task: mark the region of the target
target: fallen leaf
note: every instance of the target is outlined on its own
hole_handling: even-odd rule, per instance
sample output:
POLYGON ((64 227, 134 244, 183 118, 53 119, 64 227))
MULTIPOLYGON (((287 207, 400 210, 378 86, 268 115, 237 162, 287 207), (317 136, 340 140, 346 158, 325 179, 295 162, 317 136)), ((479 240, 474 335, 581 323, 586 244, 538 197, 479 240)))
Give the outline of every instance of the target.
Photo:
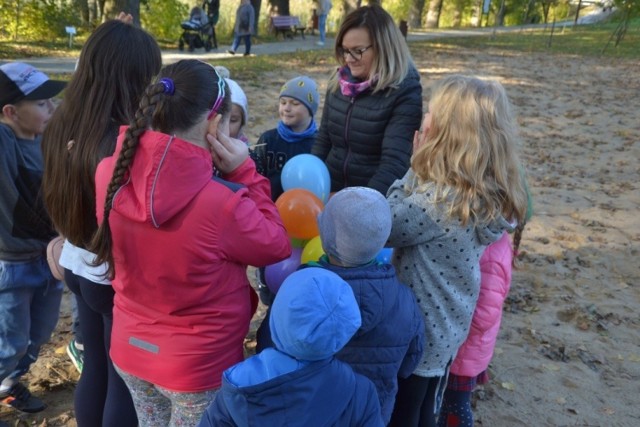
POLYGON ((544 368, 550 371, 559 371, 560 369, 557 365, 551 364, 542 364, 543 368, 544 368))
POLYGON ((563 397, 558 397, 556 400, 557 403, 560 404, 564 404, 566 403, 566 399, 563 397))
POLYGON ((504 389, 512 391, 515 390, 515 386, 513 383, 507 382, 502 382, 501 385, 504 389))

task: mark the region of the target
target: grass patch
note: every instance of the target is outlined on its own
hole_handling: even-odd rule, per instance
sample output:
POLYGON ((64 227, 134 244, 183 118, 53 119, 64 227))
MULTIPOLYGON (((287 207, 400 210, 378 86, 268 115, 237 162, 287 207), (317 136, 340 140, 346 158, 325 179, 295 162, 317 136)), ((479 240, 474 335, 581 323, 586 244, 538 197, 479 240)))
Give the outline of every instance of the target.
POLYGON ((287 68, 294 70, 307 70, 315 67, 326 68, 326 66, 335 64, 334 57, 325 49, 320 50, 302 51, 270 55, 261 55, 249 57, 235 57, 230 59, 216 60, 215 64, 223 65, 229 69, 233 79, 244 81, 259 81, 260 77, 263 73, 271 72, 281 70, 285 63, 287 68))
POLYGON ((454 46, 478 50, 486 48, 492 48, 522 52, 546 52, 556 54, 567 54, 583 56, 597 56, 633 59, 640 59, 640 18, 631 22, 624 38, 617 47, 614 46, 615 40, 611 41, 603 53, 603 49, 618 26, 618 22, 611 22, 599 24, 561 27, 556 26, 551 36, 551 24, 546 28, 525 29, 513 32, 497 32, 495 35, 441 38, 431 41, 412 42, 411 47, 416 48, 434 46, 454 46))

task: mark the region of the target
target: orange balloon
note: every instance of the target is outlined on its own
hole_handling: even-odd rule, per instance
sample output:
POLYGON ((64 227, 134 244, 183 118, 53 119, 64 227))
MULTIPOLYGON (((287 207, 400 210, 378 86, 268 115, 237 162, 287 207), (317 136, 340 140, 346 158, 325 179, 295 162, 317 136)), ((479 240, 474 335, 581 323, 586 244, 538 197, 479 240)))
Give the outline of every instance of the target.
POLYGON ((289 237, 299 239, 310 239, 320 234, 319 233, 317 222, 317 216, 323 209, 323 204, 321 200, 311 192, 305 189, 295 188, 286 191, 277 199, 275 203, 289 237))

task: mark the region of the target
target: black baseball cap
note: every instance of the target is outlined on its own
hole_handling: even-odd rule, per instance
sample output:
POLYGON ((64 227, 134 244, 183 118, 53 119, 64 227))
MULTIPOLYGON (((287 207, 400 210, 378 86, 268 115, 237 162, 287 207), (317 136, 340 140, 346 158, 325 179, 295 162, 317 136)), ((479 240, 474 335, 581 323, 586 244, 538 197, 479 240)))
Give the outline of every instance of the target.
POLYGON ((62 91, 66 85, 66 82, 62 81, 51 80, 47 75, 28 64, 20 62, 13 62, 0 65, 0 110, 6 105, 16 103, 22 100, 40 100, 52 98, 62 91))

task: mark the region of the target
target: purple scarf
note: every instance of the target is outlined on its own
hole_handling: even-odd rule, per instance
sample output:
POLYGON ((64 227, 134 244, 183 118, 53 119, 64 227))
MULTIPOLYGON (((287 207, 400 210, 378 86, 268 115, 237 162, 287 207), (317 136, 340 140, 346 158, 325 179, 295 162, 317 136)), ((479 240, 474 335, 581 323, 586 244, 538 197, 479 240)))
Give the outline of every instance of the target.
POLYGON ((365 91, 370 88, 373 83, 378 79, 376 78, 361 82, 353 81, 355 80, 351 74, 350 70, 347 66, 343 66, 338 70, 339 78, 338 82, 340 86, 341 92, 344 96, 354 97, 365 91))

